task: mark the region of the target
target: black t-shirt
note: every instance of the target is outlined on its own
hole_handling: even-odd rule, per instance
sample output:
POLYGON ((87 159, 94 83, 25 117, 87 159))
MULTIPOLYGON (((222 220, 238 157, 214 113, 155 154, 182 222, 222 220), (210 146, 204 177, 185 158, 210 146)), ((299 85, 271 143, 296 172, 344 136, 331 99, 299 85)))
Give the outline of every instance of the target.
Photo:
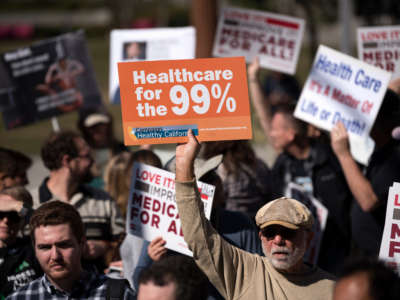
POLYGON ((311 146, 309 158, 302 160, 297 159, 288 153, 284 152, 279 155, 272 170, 273 190, 275 197, 281 197, 284 193, 289 182, 293 182, 299 184, 305 188, 308 193, 312 195, 327 208, 329 213, 321 244, 318 266, 327 271, 335 274, 340 269, 340 265, 348 254, 350 250, 350 222, 349 213, 352 196, 339 164, 336 158, 329 147, 322 143, 314 142, 311 146))
POLYGON ((393 185, 393 182, 400 182, 400 142, 393 140, 384 147, 373 153, 369 164, 366 170, 366 177, 370 182, 379 202, 378 206, 371 212, 364 212, 356 201, 354 201, 351 212, 352 220, 352 232, 353 238, 363 254, 376 256, 379 252, 384 226, 385 221, 386 209, 389 187, 393 185))
POLYGON ((16 243, 13 246, 4 248, 0 248, 0 299, 3 299, 20 287, 41 276, 43 273, 38 262, 37 261, 29 238, 22 239, 17 239, 16 243))

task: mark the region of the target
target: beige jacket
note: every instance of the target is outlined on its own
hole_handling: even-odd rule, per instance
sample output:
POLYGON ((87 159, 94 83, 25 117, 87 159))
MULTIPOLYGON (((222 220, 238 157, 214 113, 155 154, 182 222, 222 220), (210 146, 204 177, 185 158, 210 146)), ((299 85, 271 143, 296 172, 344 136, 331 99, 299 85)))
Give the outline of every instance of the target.
POLYGON ((195 180, 190 182, 176 182, 176 196, 184 237, 193 253, 195 261, 222 295, 227 299, 238 300, 259 300, 264 299, 289 300, 327 300, 332 299, 333 288, 334 284, 333 276, 316 267, 305 273, 297 274, 284 274, 277 271, 265 257, 248 253, 229 244, 216 232, 205 217, 195 180))

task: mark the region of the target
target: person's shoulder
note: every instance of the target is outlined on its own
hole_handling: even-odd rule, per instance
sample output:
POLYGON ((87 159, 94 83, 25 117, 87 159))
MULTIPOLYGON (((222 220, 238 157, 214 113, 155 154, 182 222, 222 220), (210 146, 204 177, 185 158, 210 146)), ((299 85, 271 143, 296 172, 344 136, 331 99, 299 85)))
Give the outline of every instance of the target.
POLYGON ((286 163, 290 158, 289 154, 285 151, 281 151, 277 156, 275 161, 273 165, 273 169, 279 168, 280 167, 286 163))
POLYGON ((255 226, 251 219, 248 216, 241 212, 237 211, 232 211, 224 209, 221 209, 219 213, 219 217, 221 221, 222 219, 226 224, 230 224, 229 227, 230 227, 232 231, 242 231, 250 229, 254 230, 255 226))
POLYGON ((5 298, 7 299, 5 300, 13 300, 32 299, 36 299, 36 295, 38 299, 43 297, 38 296, 41 295, 44 293, 44 288, 41 283, 43 276, 42 276, 19 288, 11 294, 5 298))
POLYGON ((258 157, 257 157, 255 162, 256 166, 256 169, 259 170, 265 171, 268 172, 270 171, 270 169, 268 165, 265 161, 258 157))
POLYGON ((111 197, 108 192, 105 191, 101 189, 85 184, 81 186, 81 188, 85 196, 95 199, 102 200, 111 200, 111 197))
POLYGON ((40 202, 40 192, 39 187, 35 187, 28 190, 32 197, 33 204, 33 208, 37 208, 39 207, 41 203, 40 202))
POLYGON ((314 276, 321 280, 326 280, 330 281, 335 282, 337 278, 332 274, 316 266, 313 269, 314 276))
POLYGON ((314 141, 311 145, 312 152, 315 153, 312 155, 313 159, 314 165, 319 166, 328 166, 338 172, 341 172, 341 167, 339 162, 330 145, 320 141, 314 141))
POLYGON ((106 294, 110 296, 111 299, 135 299, 133 290, 131 288, 128 280, 124 279, 108 278, 105 281, 106 294))

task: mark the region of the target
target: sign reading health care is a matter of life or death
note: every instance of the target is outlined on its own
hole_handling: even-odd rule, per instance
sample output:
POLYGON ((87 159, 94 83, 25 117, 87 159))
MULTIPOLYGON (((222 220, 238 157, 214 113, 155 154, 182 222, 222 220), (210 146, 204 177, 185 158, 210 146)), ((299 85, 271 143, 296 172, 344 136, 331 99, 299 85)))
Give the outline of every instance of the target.
MULTIPOLYGON (((150 241, 157 237, 162 236, 166 243, 166 248, 191 256, 192 252, 188 248, 183 236, 178 210, 175 198, 175 174, 170 172, 147 165, 139 163, 135 163, 133 170, 128 207, 127 220, 127 232, 150 241)), ((214 186, 198 181, 197 183, 206 218, 210 219, 215 188, 214 186)))
POLYGON ((305 22, 301 19, 283 15, 254 10, 231 7, 226 7, 222 12, 219 20, 213 48, 213 55, 219 57, 244 56, 247 62, 251 62, 255 56, 259 57, 261 66, 273 70, 290 74, 295 74, 297 63, 304 31, 305 22))
POLYGON ((121 99, 124 139, 126 145, 153 144, 186 142, 188 129, 191 129, 200 141, 251 139, 252 135, 245 61, 243 57, 236 57, 232 58, 221 58, 157 61, 131 62, 118 62, 119 79, 121 90, 121 99))
POLYGON ((392 78, 400 78, 400 26, 378 26, 376 27, 362 27, 357 29, 358 51, 358 56, 361 60, 393 73, 392 78))
POLYGON ((329 48, 321 45, 318 50, 310 73, 304 86, 295 111, 295 116, 305 121, 323 129, 330 131, 335 124, 340 121, 344 124, 351 138, 366 139, 374 122, 378 112, 388 85, 391 75, 390 73, 349 56, 329 48))

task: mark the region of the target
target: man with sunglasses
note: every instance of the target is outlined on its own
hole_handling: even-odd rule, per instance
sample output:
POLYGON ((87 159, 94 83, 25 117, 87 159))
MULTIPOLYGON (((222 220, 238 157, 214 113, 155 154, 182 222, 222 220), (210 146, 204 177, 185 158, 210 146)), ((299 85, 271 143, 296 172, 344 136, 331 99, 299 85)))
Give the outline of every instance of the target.
POLYGON ((28 283, 42 275, 42 271, 39 264, 36 259, 29 237, 21 238, 17 236, 32 211, 32 198, 29 192, 24 187, 12 187, 0 191, 0 299, 2 299, 20 287, 28 283))
POLYGON ((270 202, 261 208, 256 214, 256 222, 260 229, 259 233, 265 257, 243 251, 229 244, 216 232, 204 215, 194 175, 194 160, 199 150, 200 146, 193 134, 189 130, 188 135, 188 142, 177 146, 176 151, 176 197, 185 240, 193 252, 193 256, 196 262, 213 284, 226 299, 305 299, 322 300, 331 299, 334 285, 333 276, 314 266, 303 263, 303 257, 312 237, 311 229, 313 218, 309 210, 302 204, 294 199, 280 198, 270 202))

